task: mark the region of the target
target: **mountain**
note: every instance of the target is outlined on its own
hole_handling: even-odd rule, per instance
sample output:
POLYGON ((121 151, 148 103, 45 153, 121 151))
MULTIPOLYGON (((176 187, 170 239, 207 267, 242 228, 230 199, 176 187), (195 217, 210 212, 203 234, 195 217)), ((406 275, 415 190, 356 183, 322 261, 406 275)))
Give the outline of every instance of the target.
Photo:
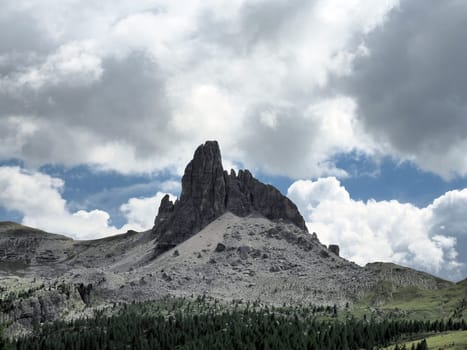
POLYGON ((304 219, 297 209, 296 205, 271 185, 266 185, 255 179, 248 170, 240 170, 238 176, 233 169, 230 174, 223 169, 220 150, 217 141, 207 141, 204 145, 200 145, 195 152, 193 160, 187 165, 182 180, 182 188, 180 199, 172 203, 167 195, 162 200, 153 230, 157 238, 156 255, 175 246, 198 232, 224 213, 229 212, 241 217, 253 214, 259 215, 271 220, 283 219, 294 224, 302 230, 307 231, 304 219))
POLYGON ((339 256, 339 246, 327 247, 320 243, 317 234, 307 232, 304 220, 294 203, 272 186, 261 183, 247 170, 227 173, 223 168, 220 150, 216 141, 208 141, 197 149, 183 176, 181 196, 173 204, 167 196, 163 198, 153 228, 143 232, 130 232, 99 240, 79 241, 9 222, 0 223, 0 319, 10 321, 9 333, 14 334, 30 331, 32 325, 56 319, 68 319, 92 314, 92 310, 106 308, 119 303, 159 299, 167 295, 177 296, 206 295, 225 301, 236 299, 255 301, 273 305, 292 304, 336 305, 341 308, 353 305, 357 313, 384 312, 385 304, 398 309, 396 301, 411 302, 421 295, 431 300, 438 295, 455 295, 455 299, 446 301, 446 315, 463 303, 456 299, 463 297, 467 284, 456 285, 427 274, 393 264, 375 263, 362 267, 339 256))

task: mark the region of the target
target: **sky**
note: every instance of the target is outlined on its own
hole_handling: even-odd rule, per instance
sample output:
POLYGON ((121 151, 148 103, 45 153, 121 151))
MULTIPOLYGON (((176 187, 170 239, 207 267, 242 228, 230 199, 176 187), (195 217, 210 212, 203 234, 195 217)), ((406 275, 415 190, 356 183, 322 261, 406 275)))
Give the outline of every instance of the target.
POLYGON ((10 220, 79 239, 91 239, 133 230, 151 229, 162 196, 168 192, 174 198, 180 194, 180 178, 196 147, 206 140, 219 140, 225 168, 248 168, 261 180, 276 186, 297 204, 311 232, 316 232, 323 244, 339 244, 342 256, 362 265, 376 260, 403 264, 454 281, 467 277, 467 48, 464 43, 467 24, 467 2, 460 0, 201 0, 103 0, 95 2, 79 0, 0 0, 0 220, 10 220))

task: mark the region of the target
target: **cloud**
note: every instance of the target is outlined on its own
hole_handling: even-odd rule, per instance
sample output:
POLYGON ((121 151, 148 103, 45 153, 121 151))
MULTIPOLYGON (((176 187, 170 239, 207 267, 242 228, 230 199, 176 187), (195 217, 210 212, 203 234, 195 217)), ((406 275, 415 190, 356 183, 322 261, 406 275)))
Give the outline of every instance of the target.
POLYGON ((344 97, 336 97, 332 99, 324 99, 314 104, 308 105, 303 111, 292 105, 281 106, 277 105, 262 106, 252 113, 260 118, 252 118, 250 125, 238 139, 245 148, 244 160, 247 167, 256 168, 260 162, 264 163, 260 167, 267 172, 282 175, 286 175, 317 177, 321 175, 334 175, 343 177, 348 175, 345 171, 337 168, 332 159, 331 155, 352 152, 370 154, 377 152, 377 147, 373 145, 371 140, 361 135, 361 130, 354 117, 355 106, 352 100, 344 97), (296 158, 299 153, 300 159, 296 158))
MULTIPOLYGON (((95 81, 99 80, 102 74, 101 58, 92 53, 94 43, 83 41, 81 42, 72 42, 62 46, 54 53, 47 58, 44 63, 36 67, 32 67, 28 70, 19 74, 14 75, 10 86, 3 86, 3 88, 16 89, 26 86, 36 90, 48 85, 56 86, 65 84, 78 85, 88 85, 95 81)), ((6 85, 9 83, 8 79, 3 83, 6 85)))
POLYGON ((339 243, 342 256, 362 265, 374 261, 382 261, 393 262, 432 273, 454 280, 461 278, 467 271, 467 258, 465 246, 467 239, 467 219, 464 214, 467 201, 467 189, 448 192, 426 207, 420 208, 408 203, 401 203, 395 200, 387 201, 369 200, 365 202, 352 199, 347 191, 334 176, 313 181, 300 180, 293 183, 288 190, 288 195, 297 205, 304 216, 310 231, 317 232, 320 240, 325 244, 339 243))
POLYGON ((94 239, 125 232, 130 229, 140 231, 151 228, 161 200, 165 193, 158 192, 155 196, 143 198, 130 198, 127 203, 122 204, 120 209, 127 221, 121 228, 111 225, 109 214, 102 210, 96 209, 88 211, 82 209, 72 213, 68 208, 66 200, 61 195, 65 184, 62 180, 39 172, 26 171, 18 167, 10 167, 2 166, 0 170, 0 205, 8 210, 16 210, 23 214, 23 224, 55 233, 61 233, 76 239, 94 239))
POLYGON ((207 139, 220 140, 226 162, 234 164, 241 160, 251 168, 260 168, 267 172, 295 177, 327 174, 345 176, 345 171, 337 168, 333 160, 336 154, 351 152, 373 154, 379 151, 379 145, 365 135, 355 116, 355 102, 341 94, 328 94, 325 88, 331 77, 349 74, 352 62, 360 51, 362 36, 383 24, 387 13, 397 4, 397 0, 378 3, 366 0, 344 3, 336 0, 294 1, 195 1, 181 5, 171 1, 104 1, 94 4, 72 1, 47 0, 39 3, 29 2, 14 7, 15 2, 6 1, 0 32, 12 26, 16 34, 24 36, 21 50, 17 51, 0 36, 0 71, 0 118, 5 126, 0 144, 0 158, 19 158, 33 168, 50 162, 68 165, 93 164, 98 168, 128 173, 171 171, 179 174, 195 146, 207 139), (37 42, 47 43, 39 48, 37 42))
MULTIPOLYGON (((142 231, 147 229, 153 226, 156 212, 154 209, 154 203, 160 203, 162 199, 165 195, 165 193, 158 192, 154 197, 144 198, 130 198, 127 203, 123 204, 120 208, 126 218, 128 222, 125 226, 132 227, 133 230, 142 231)), ((173 202, 176 197, 170 194, 170 198, 173 202)))
POLYGON ((352 64, 352 72, 343 81, 344 90, 355 99, 358 107, 358 117, 367 132, 375 138, 391 146, 389 151, 398 158, 411 160, 424 169, 440 175, 447 179, 457 176, 467 176, 467 158, 465 152, 467 144, 467 79, 464 73, 467 56, 467 48, 463 44, 467 13, 467 3, 455 0, 439 1, 412 0, 401 2, 400 7, 389 14, 386 24, 369 33, 365 41, 365 54, 357 56, 352 64))
POLYGON ((0 100, 11 117, 4 117, 10 131, 8 139, 18 141, 9 147, 10 154, 2 154, 3 157, 16 157, 27 160, 34 165, 56 162, 68 165, 87 163, 97 165, 105 169, 114 169, 124 173, 152 171, 154 163, 154 153, 158 158, 161 168, 168 165, 168 158, 161 157, 170 147, 170 141, 174 136, 169 127, 169 120, 163 95, 164 85, 157 77, 157 68, 145 54, 135 53, 121 60, 109 59, 102 63, 102 67, 94 66, 93 59, 84 58, 83 64, 78 57, 76 63, 70 63, 65 67, 53 65, 50 69, 63 71, 63 77, 42 68, 46 63, 32 71, 44 73, 26 73, 28 82, 11 90, 11 94, 0 94, 0 100), (24 134, 21 124, 30 125, 28 134, 24 134), (84 69, 79 75, 75 72, 84 69), (29 105, 24 105, 25 99, 29 105))
POLYGON ((383 2, 326 0, 191 1, 182 5, 172 1, 139 0, 101 1, 97 4, 53 0, 21 3, 5 0, 0 18, 0 33, 0 118, 3 128, 0 143, 0 158, 18 158, 35 167, 52 162, 68 165, 93 164, 98 168, 126 173, 138 173, 168 171, 180 174, 193 149, 207 139, 219 139, 227 163, 243 162, 247 167, 293 178, 348 175, 335 164, 336 154, 362 154, 375 158, 386 155, 398 160, 410 160, 423 169, 448 178, 467 175, 467 160, 464 150, 467 145, 466 99, 467 81, 462 73, 467 51, 462 44, 467 6, 459 1, 392 0, 383 2))

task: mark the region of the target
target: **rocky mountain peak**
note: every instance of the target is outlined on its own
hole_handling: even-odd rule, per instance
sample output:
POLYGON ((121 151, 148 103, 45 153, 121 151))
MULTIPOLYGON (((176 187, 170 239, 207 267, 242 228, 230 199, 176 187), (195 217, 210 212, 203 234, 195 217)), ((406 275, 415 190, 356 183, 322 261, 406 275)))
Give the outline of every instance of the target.
POLYGON ((188 164, 182 178, 182 191, 179 199, 173 203, 166 195, 162 200, 153 230, 157 237, 156 255, 179 244, 201 230, 218 217, 229 211, 238 216, 243 217, 252 214, 259 214, 271 220, 277 220, 281 219, 294 224, 303 230, 307 230, 304 221, 295 204, 273 187, 265 184, 254 178, 248 170, 240 170, 237 175, 233 170, 229 173, 223 169, 221 154, 217 141, 207 141, 204 145, 200 145, 196 150, 193 158, 188 164))
POLYGON ((225 212, 225 207, 226 187, 220 150, 217 141, 207 141, 204 145, 200 145, 195 152, 193 159, 189 163, 182 178, 182 190, 180 198, 181 203, 191 202, 196 212, 199 216, 197 223, 200 227, 193 227, 196 229, 200 229, 208 224, 217 217, 225 212))

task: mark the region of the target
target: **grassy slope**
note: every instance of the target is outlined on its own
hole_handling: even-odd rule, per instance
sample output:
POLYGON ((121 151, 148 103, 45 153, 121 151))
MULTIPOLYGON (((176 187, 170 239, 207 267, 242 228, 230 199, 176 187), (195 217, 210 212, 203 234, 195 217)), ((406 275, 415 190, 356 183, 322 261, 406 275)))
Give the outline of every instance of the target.
POLYGON ((420 320, 427 319, 431 320, 443 318, 455 317, 467 319, 467 284, 465 281, 442 289, 434 290, 427 290, 411 287, 395 289, 390 283, 384 282, 368 294, 358 303, 351 310, 352 314, 362 317, 365 313, 368 317, 373 314, 391 316, 398 318, 418 319, 420 320), (454 312, 457 308, 457 314, 454 312))
POLYGON ((13 222, 7 221, 0 221, 0 238, 9 237, 22 237, 22 238, 34 236, 38 236, 42 238, 63 240, 72 241, 72 238, 59 234, 51 233, 38 229, 13 222))
MULTIPOLYGON (((429 349, 457 350, 463 350, 467 349, 467 331, 456 331, 452 332, 447 332, 431 336, 425 338, 427 342, 429 349)), ((405 343, 407 349, 411 349, 412 344, 417 345, 422 339, 405 343)), ((383 350, 394 350, 395 345, 390 346, 383 350)), ((403 343, 398 345, 403 345, 403 343)))

